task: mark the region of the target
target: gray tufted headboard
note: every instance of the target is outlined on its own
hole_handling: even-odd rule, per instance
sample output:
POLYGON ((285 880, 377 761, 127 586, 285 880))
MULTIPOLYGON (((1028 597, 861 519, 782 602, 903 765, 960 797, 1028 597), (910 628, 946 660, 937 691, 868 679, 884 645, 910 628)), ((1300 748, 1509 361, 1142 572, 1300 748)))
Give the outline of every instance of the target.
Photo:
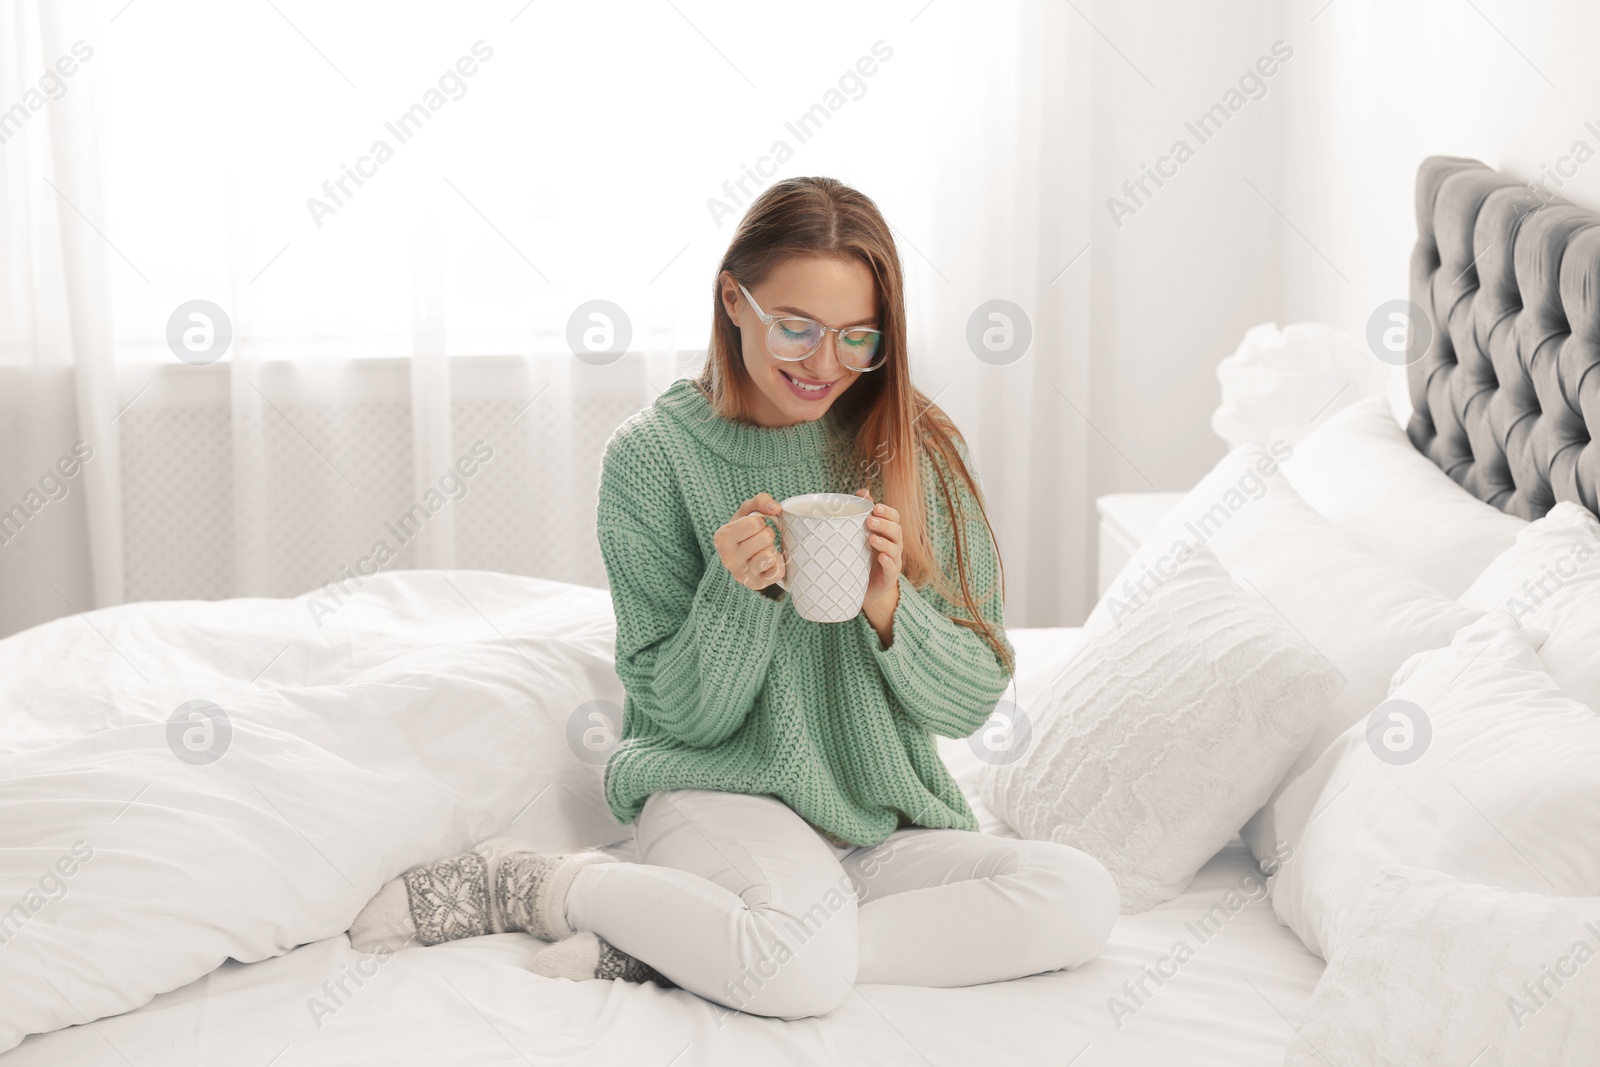
POLYGON ((1600 514, 1600 371, 1600 215, 1558 199, 1544 201, 1521 182, 1471 159, 1435 156, 1423 160, 1415 182, 1418 235, 1411 262, 1410 299, 1430 317, 1433 330, 1411 329, 1412 343, 1426 351, 1407 350, 1409 392, 1414 411, 1406 431, 1415 446, 1472 494, 1519 518, 1538 519, 1558 500, 1573 500, 1600 514))

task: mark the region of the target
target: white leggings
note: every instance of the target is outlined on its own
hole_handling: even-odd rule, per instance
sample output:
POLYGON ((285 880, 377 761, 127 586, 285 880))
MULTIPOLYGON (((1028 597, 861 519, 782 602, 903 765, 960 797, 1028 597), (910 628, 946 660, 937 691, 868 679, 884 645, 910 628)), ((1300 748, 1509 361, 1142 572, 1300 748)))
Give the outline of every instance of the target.
POLYGON ((1051 842, 1011 840, 963 830, 905 828, 873 847, 841 848, 828 842, 792 809, 773 796, 679 789, 651 795, 633 826, 639 862, 593 864, 579 871, 567 900, 568 921, 653 966, 682 987, 727 1008, 788 1019, 824 1014, 843 1003, 859 982, 951 987, 999 981, 1080 965, 1101 951, 1120 908, 1115 885, 1101 863, 1077 849, 1051 842))

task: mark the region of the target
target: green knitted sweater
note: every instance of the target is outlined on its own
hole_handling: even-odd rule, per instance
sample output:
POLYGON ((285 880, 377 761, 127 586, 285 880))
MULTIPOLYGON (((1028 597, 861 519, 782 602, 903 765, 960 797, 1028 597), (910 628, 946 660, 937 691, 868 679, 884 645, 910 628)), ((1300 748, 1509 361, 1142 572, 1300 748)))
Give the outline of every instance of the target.
MULTIPOLYGON (((619 822, 632 822, 653 792, 687 788, 774 795, 837 842, 874 845, 903 825, 978 829, 972 810, 939 757, 933 735, 966 738, 984 723, 1009 682, 1009 675, 983 636, 950 620, 959 611, 930 588, 918 589, 903 576, 888 650, 862 614, 847 623, 816 623, 798 617, 787 596, 771 597, 736 582, 715 553, 713 534, 748 499, 765 490, 777 499, 810 492, 853 492, 866 485, 881 499, 881 487, 861 473, 851 453, 854 429, 836 409, 814 421, 768 429, 719 417, 693 380, 680 378, 649 407, 625 421, 606 444, 596 523, 617 620, 616 667, 626 691, 622 739, 605 766, 605 795, 619 822)), ((976 503, 965 497, 969 585, 987 621, 1003 636, 997 562, 976 503)), ((952 526, 925 455, 922 460, 931 538, 948 574, 953 574, 952 526)), ((954 491, 967 492, 959 478, 946 473, 954 491)))

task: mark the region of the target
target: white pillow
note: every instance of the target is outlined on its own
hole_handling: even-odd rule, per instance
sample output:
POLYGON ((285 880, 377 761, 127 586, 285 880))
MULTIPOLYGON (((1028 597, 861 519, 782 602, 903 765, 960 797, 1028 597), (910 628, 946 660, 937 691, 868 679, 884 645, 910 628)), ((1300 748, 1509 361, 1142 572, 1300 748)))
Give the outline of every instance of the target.
POLYGON ((1513 892, 1406 867, 1386 867, 1361 898, 1342 949, 1323 974, 1298 1023, 1285 1067, 1369 1067, 1375 1064, 1412 1065, 1591 1067, 1600 1035, 1600 907, 1591 899, 1513 892))
POLYGON ((1379 556, 1449 596, 1457 598, 1496 556, 1508 547, 1527 523, 1472 496, 1413 446, 1382 398, 1369 398, 1334 414, 1295 446, 1293 457, 1283 463, 1282 472, 1307 503, 1379 556))
MULTIPOLYGON (((1327 707, 1307 743, 1285 773, 1285 784, 1303 773, 1342 731, 1369 713, 1386 692, 1394 672, 1412 653, 1446 645, 1457 631, 1479 615, 1372 553, 1309 506, 1277 471, 1277 461, 1299 456, 1299 449, 1281 445, 1274 454, 1257 446, 1244 446, 1226 455, 1174 510, 1124 568, 1085 625, 1089 631, 1110 626, 1144 595, 1140 592, 1196 543, 1209 547, 1238 582, 1264 602, 1321 653, 1346 680, 1346 687, 1327 707)), ((1300 828, 1291 822, 1282 826, 1270 806, 1245 827, 1244 838, 1263 864, 1275 860, 1281 842, 1294 839, 1300 828)))
POLYGON ((1318 417, 1370 395, 1382 395, 1388 382, 1388 367, 1376 361, 1358 339, 1328 323, 1297 323, 1280 329, 1272 322, 1250 327, 1234 353, 1219 362, 1216 373, 1221 387, 1221 402, 1210 420, 1213 431, 1231 447, 1249 443, 1266 445, 1279 440, 1294 444, 1311 429, 1318 417))
POLYGON ((982 832, 1004 837, 1015 837, 1017 832, 987 805, 980 792, 979 781, 984 765, 1006 757, 1005 751, 1015 734, 1013 727, 1014 709, 1020 705, 1032 706, 1034 694, 1042 690, 1074 658, 1086 637, 1080 627, 1031 628, 1009 628, 1006 633, 1016 653, 1016 667, 1012 683, 982 728, 967 738, 936 738, 939 755, 972 809, 982 832))
POLYGON ((1447 648, 1416 655, 1398 672, 1389 699, 1340 737, 1308 774, 1285 790, 1278 804, 1304 821, 1302 834, 1291 842, 1294 856, 1274 873, 1274 910, 1311 950, 1331 960, 1339 955, 1355 904, 1378 870, 1392 862, 1431 868, 1468 880, 1520 891, 1573 895, 1600 894, 1600 716, 1562 693, 1525 635, 1505 614, 1492 613, 1463 630, 1447 648))
POLYGON ((1331 666, 1272 612, 1238 587, 1212 555, 1201 549, 1182 562, 1120 626, 1089 635, 1079 653, 1032 707, 1032 743, 1019 746, 1009 762, 986 766, 979 779, 981 796, 1022 838, 1061 841, 1094 855, 1110 870, 1119 888, 1124 913, 1140 912, 1178 895, 1266 797, 1342 683, 1331 666))
POLYGON ((1600 520, 1575 502, 1557 503, 1545 516, 1523 528, 1514 543, 1497 557, 1461 597, 1463 603, 1482 610, 1502 609, 1521 624, 1549 632, 1539 650, 1541 660, 1568 695, 1600 709, 1600 520))

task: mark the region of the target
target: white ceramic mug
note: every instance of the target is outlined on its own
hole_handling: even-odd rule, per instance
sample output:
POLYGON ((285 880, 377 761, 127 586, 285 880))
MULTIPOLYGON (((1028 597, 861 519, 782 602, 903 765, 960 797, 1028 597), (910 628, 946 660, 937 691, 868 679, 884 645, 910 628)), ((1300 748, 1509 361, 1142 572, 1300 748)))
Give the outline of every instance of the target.
POLYGON ((866 521, 875 505, 864 497, 835 493, 815 493, 791 497, 781 502, 782 513, 776 517, 785 563, 785 576, 777 582, 792 597, 798 616, 814 622, 846 622, 860 613, 870 578, 872 558, 866 521), (793 507, 821 507, 835 513, 824 516, 794 514, 793 507))

